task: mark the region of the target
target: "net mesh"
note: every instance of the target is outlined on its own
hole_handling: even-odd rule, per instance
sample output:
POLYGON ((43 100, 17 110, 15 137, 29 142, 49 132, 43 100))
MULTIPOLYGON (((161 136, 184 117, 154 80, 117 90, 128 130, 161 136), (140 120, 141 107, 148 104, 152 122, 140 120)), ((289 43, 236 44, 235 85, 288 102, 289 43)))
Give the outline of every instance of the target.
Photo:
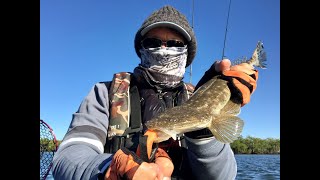
POLYGON ((57 145, 56 141, 55 136, 51 128, 42 120, 40 120, 40 179, 45 179, 49 172, 51 168, 53 158, 54 154, 57 149, 57 145))

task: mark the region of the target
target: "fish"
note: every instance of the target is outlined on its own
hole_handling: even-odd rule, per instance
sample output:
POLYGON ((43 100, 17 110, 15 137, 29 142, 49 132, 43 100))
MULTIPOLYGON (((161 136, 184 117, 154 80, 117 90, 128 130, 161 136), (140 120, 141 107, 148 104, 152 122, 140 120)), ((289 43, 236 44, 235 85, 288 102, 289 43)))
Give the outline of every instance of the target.
MULTIPOLYGON (((159 143, 167 140, 172 137, 174 139, 185 133, 206 128, 209 129, 217 140, 223 143, 231 143, 237 139, 241 135, 245 121, 238 117, 241 109, 241 104, 231 98, 231 92, 228 86, 228 82, 220 78, 214 77, 208 81, 197 89, 191 97, 182 105, 167 109, 147 122, 145 124, 148 129, 148 134, 153 131, 153 136, 152 143, 159 143)), ((259 40, 250 59, 238 60, 238 63, 247 63, 253 67, 259 67, 266 70, 266 53, 262 42, 259 40)))

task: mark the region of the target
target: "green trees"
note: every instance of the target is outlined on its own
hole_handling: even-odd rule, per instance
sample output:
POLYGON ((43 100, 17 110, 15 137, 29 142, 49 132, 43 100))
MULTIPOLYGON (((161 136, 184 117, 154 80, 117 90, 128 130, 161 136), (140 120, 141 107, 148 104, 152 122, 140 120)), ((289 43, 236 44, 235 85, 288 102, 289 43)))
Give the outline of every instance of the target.
MULTIPOLYGON (((52 140, 48 140, 47 138, 41 138, 40 141, 40 152, 51 152, 56 150, 55 144, 54 144, 52 140)), ((61 141, 57 140, 57 145, 59 145, 61 141)))
POLYGON ((280 139, 269 138, 265 139, 256 138, 251 136, 246 136, 248 137, 244 138, 241 136, 239 138, 232 143, 230 144, 232 149, 235 154, 276 154, 280 153, 280 139))

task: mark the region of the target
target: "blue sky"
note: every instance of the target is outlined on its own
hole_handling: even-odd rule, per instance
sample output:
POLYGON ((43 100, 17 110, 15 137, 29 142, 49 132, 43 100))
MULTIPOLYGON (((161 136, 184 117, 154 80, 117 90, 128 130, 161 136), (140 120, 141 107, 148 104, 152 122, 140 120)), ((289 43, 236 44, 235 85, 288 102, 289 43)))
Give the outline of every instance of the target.
MULTIPOLYGON (((40 118, 47 122, 52 128, 59 140, 63 138, 67 130, 74 112, 76 112, 81 102, 95 83, 110 80, 116 72, 126 71, 131 72, 139 64, 140 60, 135 53, 134 46, 134 36, 144 20, 148 16, 155 10, 167 4, 172 5, 186 15, 192 25, 192 0, 107 0, 76 0, 72 1, 58 0, 54 1, 40 0, 40 118)), ((250 103, 243 107, 239 116, 245 123, 242 136, 252 136, 260 138, 280 138, 280 0, 232 0, 225 51, 225 56, 231 60, 245 56, 250 57, 258 41, 262 39, 267 55, 267 69, 259 69, 259 78, 256 91, 252 95, 250 103)), ((192 75, 191 82, 195 85, 215 60, 221 59, 226 25, 229 0, 194 0, 194 29, 198 45, 198 50, 192 65, 192 75)), ((184 80, 190 82, 190 68, 188 68, 184 80)))

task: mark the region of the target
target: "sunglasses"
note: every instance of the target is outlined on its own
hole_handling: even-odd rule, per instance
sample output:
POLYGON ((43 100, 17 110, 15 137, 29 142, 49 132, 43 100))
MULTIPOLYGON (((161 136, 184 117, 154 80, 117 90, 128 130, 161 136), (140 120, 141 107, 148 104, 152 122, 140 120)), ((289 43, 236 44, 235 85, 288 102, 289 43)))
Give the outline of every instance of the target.
POLYGON ((163 46, 161 45, 164 44, 165 44, 166 47, 184 47, 185 45, 184 43, 178 40, 173 40, 163 41, 159 39, 155 38, 145 38, 145 39, 141 41, 141 46, 145 48, 145 49, 150 48, 155 48, 163 46))

